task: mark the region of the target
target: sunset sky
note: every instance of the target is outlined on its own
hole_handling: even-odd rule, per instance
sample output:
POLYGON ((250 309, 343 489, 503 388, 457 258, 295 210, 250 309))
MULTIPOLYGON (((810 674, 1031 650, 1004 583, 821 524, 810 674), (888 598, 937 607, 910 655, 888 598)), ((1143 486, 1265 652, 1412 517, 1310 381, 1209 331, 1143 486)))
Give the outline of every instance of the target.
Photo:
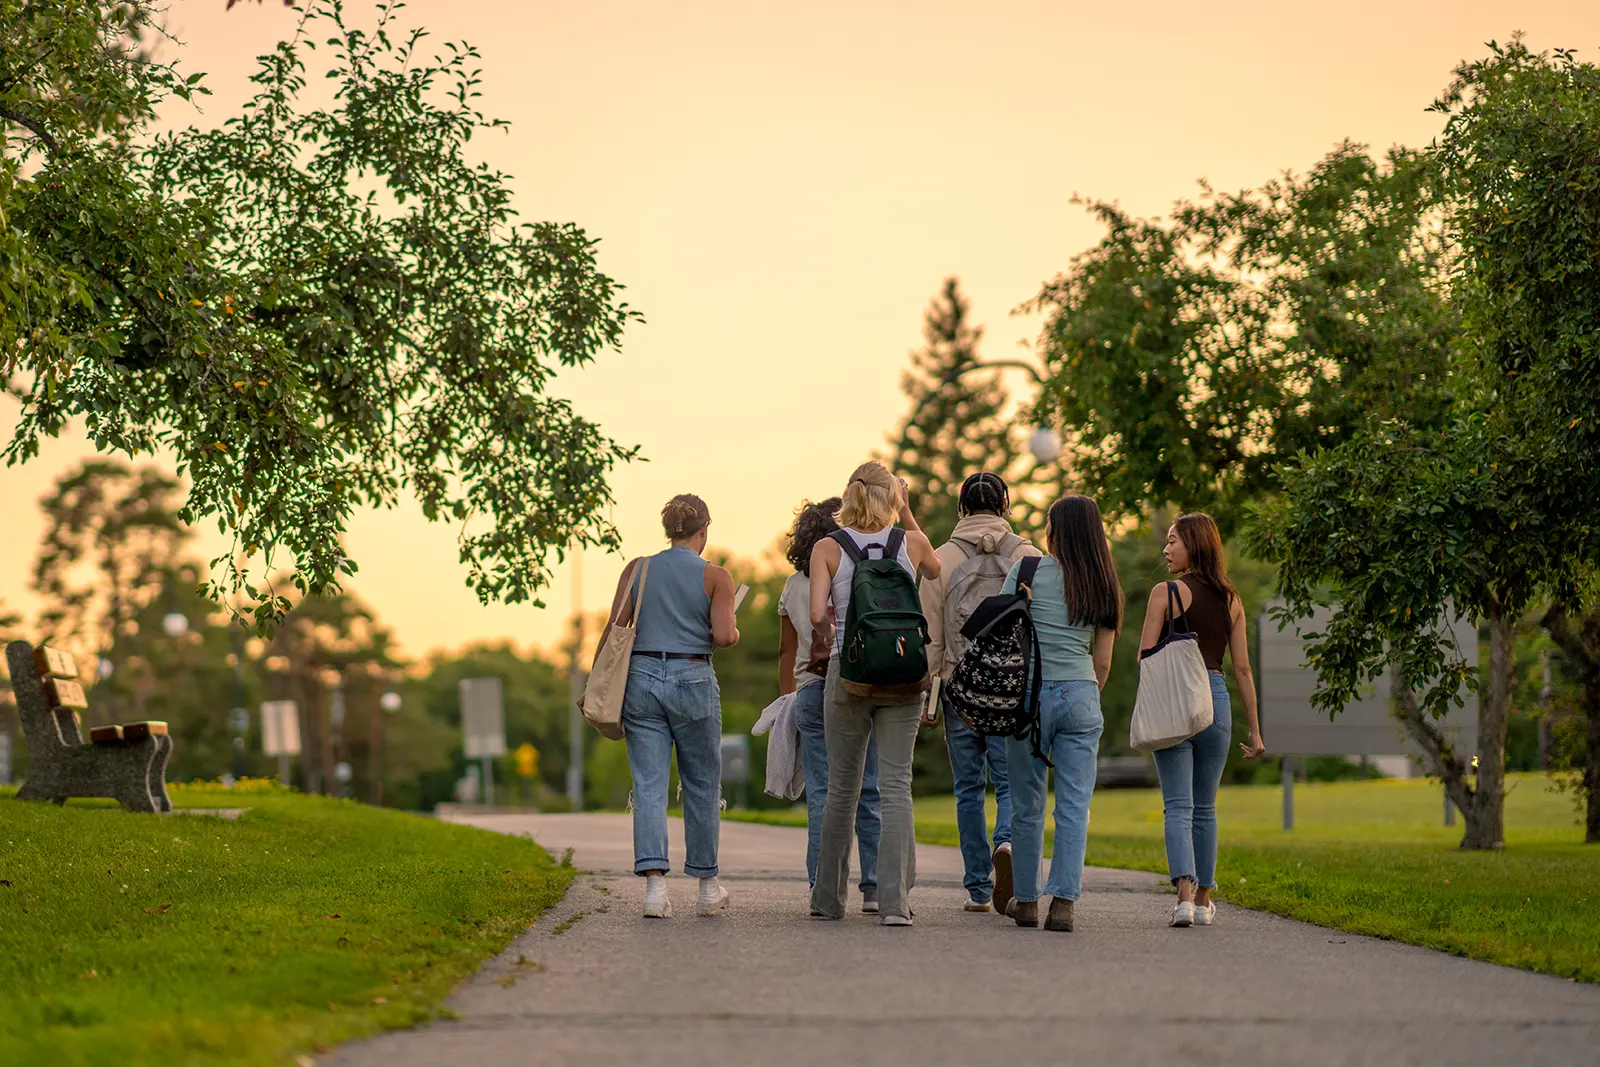
MULTIPOLYGON (((1213 7, 1159 0, 1136 4, 815 1, 805 5, 655 0, 413 0, 402 20, 482 49, 484 111, 511 121, 510 132, 473 143, 483 159, 512 174, 522 217, 576 222, 600 239, 599 260, 647 320, 629 330, 623 349, 559 380, 558 390, 620 440, 641 445, 648 459, 617 474, 615 518, 631 555, 659 547, 659 506, 674 492, 699 492, 713 509, 712 544, 752 556, 773 545, 800 499, 838 493, 850 468, 881 446, 905 407, 897 386, 929 300, 946 275, 960 276, 991 357, 1025 357, 1039 323, 1011 312, 1100 235, 1072 195, 1116 200, 1138 214, 1161 214, 1202 177, 1224 190, 1257 184, 1286 169, 1304 170, 1342 138, 1375 146, 1426 144, 1440 124, 1426 109, 1459 61, 1522 28, 1535 49, 1572 46, 1591 59, 1600 40, 1600 5, 1588 0, 1356 0, 1338 5, 1248 1, 1213 7)), ((546 595, 550 608, 479 606, 456 562, 454 529, 427 524, 410 504, 357 517, 346 544, 362 570, 352 585, 415 655, 485 637, 553 645, 569 606, 568 570, 546 595)), ((187 69, 206 71, 215 96, 177 121, 220 122, 244 98, 254 56, 291 31, 296 17, 272 0, 224 11, 224 0, 176 0, 169 11, 187 69)), ((37 606, 25 586, 41 527, 35 500, 90 449, 69 435, 25 469, 0 469, 0 601, 31 616, 37 606)), ((605 604, 623 557, 584 558, 585 606, 605 604)), ((16 407, 1 400, 0 421, 9 431, 16 407)))

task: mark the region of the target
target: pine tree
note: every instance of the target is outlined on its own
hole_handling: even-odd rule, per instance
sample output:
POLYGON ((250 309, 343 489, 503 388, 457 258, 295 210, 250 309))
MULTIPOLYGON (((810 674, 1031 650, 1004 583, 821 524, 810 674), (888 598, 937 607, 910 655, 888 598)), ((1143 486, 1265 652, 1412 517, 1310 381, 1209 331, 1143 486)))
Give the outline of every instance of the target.
POLYGON ((1013 422, 1007 415, 1008 396, 997 372, 968 369, 981 363, 977 350, 984 331, 969 322, 969 305, 955 276, 946 280, 924 315, 924 348, 911 354, 912 368, 902 377, 902 389, 912 405, 894 441, 893 470, 909 482, 913 514, 936 546, 947 540, 957 520, 957 493, 969 474, 987 469, 1006 476, 1019 464, 1013 422))

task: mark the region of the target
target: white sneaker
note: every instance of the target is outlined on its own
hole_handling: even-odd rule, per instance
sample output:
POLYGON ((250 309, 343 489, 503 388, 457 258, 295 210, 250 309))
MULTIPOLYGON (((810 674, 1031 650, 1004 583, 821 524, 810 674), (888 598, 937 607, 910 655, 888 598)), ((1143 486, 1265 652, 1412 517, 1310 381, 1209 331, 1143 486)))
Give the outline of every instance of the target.
POLYGON ((700 879, 700 887, 696 913, 701 916, 712 916, 724 910, 731 898, 729 891, 721 885, 716 876, 700 879))
POLYGON ((667 918, 672 916, 672 904, 667 892, 665 877, 660 875, 648 875, 644 905, 644 916, 648 918, 667 918))
POLYGON ((1201 926, 1207 926, 1212 925, 1216 912, 1215 902, 1202 906, 1196 904, 1194 914, 1194 925, 1201 926))
POLYGON ((880 917, 880 924, 886 926, 905 927, 909 927, 913 925, 912 917, 899 915, 885 914, 880 917))
POLYGON ((1177 928, 1187 928, 1193 925, 1195 921, 1196 909, 1193 902, 1184 901, 1177 904, 1173 909, 1172 917, 1169 926, 1177 928))

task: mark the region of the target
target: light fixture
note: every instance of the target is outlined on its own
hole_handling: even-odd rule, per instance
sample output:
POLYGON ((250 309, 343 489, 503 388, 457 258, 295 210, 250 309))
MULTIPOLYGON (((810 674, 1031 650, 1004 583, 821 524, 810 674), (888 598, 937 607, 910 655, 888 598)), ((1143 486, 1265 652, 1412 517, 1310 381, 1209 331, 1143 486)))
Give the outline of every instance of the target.
POLYGON ((189 622, 186 616, 180 612, 173 611, 165 615, 162 620, 162 626, 165 633, 170 637, 175 639, 181 637, 189 631, 189 622))
POLYGON ((1041 425, 1033 432, 1028 441, 1029 450, 1039 464, 1047 464, 1055 462, 1062 455, 1062 444, 1059 434, 1049 426, 1041 425))
POLYGON ((402 699, 399 693, 391 690, 382 694, 379 702, 382 710, 389 713, 394 713, 399 711, 402 705, 402 699))

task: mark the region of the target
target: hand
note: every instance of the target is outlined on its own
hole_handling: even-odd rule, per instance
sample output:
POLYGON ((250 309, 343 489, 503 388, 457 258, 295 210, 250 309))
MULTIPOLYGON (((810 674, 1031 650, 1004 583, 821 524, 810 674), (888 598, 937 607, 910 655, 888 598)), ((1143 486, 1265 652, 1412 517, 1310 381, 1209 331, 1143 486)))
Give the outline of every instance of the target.
POLYGON ((1249 742, 1239 744, 1245 759, 1254 760, 1260 757, 1266 750, 1265 743, 1259 730, 1252 730, 1250 736, 1249 742))
POLYGON ((899 516, 902 522, 910 521, 912 515, 909 498, 909 482, 903 477, 898 479, 901 492, 901 498, 899 516))
POLYGON ((919 721, 919 725, 923 727, 932 727, 938 724, 939 708, 929 700, 931 695, 928 690, 921 693, 921 711, 919 721))

